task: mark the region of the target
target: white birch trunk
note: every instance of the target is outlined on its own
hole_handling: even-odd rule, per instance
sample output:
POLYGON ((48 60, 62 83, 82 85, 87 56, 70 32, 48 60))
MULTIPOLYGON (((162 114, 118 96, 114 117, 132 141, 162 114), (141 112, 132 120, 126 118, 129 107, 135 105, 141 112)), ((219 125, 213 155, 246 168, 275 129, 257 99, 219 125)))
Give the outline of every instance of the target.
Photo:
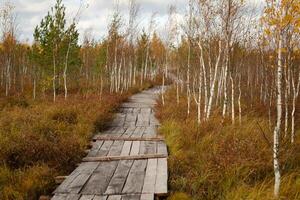
POLYGON ((274 195, 277 199, 279 196, 280 190, 281 176, 280 172, 279 155, 280 135, 281 126, 282 120, 282 78, 283 74, 282 69, 282 46, 283 48, 282 39, 282 33, 280 32, 279 36, 278 55, 277 84, 277 120, 276 125, 274 129, 274 134, 273 151, 273 155, 274 173, 275 177, 274 190, 274 195))
POLYGON ((234 81, 232 75, 230 75, 231 85, 231 90, 232 88, 231 95, 231 108, 232 120, 232 124, 235 124, 235 94, 234 81))
POLYGON ((206 119, 209 119, 211 113, 212 103, 215 93, 215 88, 217 77, 218 72, 218 68, 221 56, 221 40, 219 43, 219 54, 216 62, 214 71, 214 75, 210 89, 210 93, 209 98, 207 109, 206 115, 206 119))

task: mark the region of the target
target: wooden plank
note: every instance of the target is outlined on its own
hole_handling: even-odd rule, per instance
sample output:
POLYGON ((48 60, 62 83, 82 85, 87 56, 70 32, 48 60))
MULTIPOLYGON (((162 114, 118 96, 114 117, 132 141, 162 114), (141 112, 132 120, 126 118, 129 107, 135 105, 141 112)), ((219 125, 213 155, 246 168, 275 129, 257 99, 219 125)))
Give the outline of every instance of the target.
POLYGON ((67 200, 79 200, 81 195, 77 194, 69 194, 66 199, 67 200))
POLYGON ((96 195, 93 200, 107 200, 108 197, 106 196, 100 196, 96 195))
POLYGON ((132 156, 138 155, 139 153, 140 141, 133 141, 133 142, 130 154, 132 156))
POLYGON ((142 194, 140 200, 154 200, 154 194, 142 194))
POLYGON ((120 106, 123 108, 146 108, 153 107, 156 105, 153 103, 146 103, 148 104, 144 103, 138 103, 131 102, 127 103, 124 103, 120 106))
POLYGON ((138 117, 137 121, 136 126, 149 126, 150 124, 150 114, 141 113, 137 115, 139 116, 138 117))
POLYGON ((137 118, 137 114, 133 113, 130 113, 126 114, 126 116, 124 126, 129 126, 127 127, 134 126, 136 125, 137 118))
POLYGON ((169 156, 165 154, 149 154, 147 155, 139 155, 121 156, 113 156, 95 157, 89 157, 83 158, 82 162, 105 162, 112 161, 129 160, 140 160, 147 159, 162 158, 166 158, 169 156))
POLYGON ((68 187, 72 182, 79 174, 78 172, 74 171, 66 178, 65 182, 64 180, 62 184, 60 184, 60 186, 54 191, 54 195, 56 193, 67 193, 68 189, 68 187))
POLYGON ((66 200, 67 196, 67 194, 56 194, 55 196, 50 199, 52 200, 66 200))
POLYGON ((150 194, 154 194, 155 190, 156 177, 157 169, 157 165, 158 159, 149 159, 148 162, 146 170, 146 173, 143 188, 142 193, 150 194))
POLYGON ((131 136, 134 132, 134 131, 136 128, 135 124, 134 126, 129 126, 125 132, 122 136, 122 138, 127 138, 131 136))
POLYGON ((121 200, 122 196, 120 195, 111 195, 113 196, 109 196, 107 200, 121 200))
POLYGON ((155 189, 155 194, 160 195, 166 195, 168 191, 168 173, 167 158, 161 158, 163 159, 158 159, 157 166, 156 180, 155 189))
POLYGON ((111 135, 116 128, 117 127, 111 127, 107 130, 105 130, 105 131, 98 134, 96 135, 102 135, 103 136, 107 135, 111 135))
POLYGON ((136 107, 134 108, 133 109, 133 113, 137 115, 139 112, 140 114, 141 108, 137 107, 136 107))
POLYGON ((159 120, 153 115, 155 114, 151 114, 149 118, 150 118, 150 126, 159 126, 160 124, 159 120))
POLYGON ((120 126, 116 128, 115 132, 113 132, 113 136, 114 134, 120 136, 124 134, 124 133, 127 129, 128 128, 124 126, 120 126))
POLYGON ((93 144, 92 148, 91 149, 88 154, 88 157, 92 157, 97 155, 97 153, 100 149, 104 142, 105 141, 95 141, 93 144))
MULTIPOLYGON (((139 154, 140 155, 151 155, 156 154, 156 149, 157 143, 154 141, 141 141, 140 149, 139 154)), ((166 153, 165 155, 167 155, 166 153)))
POLYGON ((142 192, 142 189, 144 181, 146 168, 147 164, 147 160, 138 160, 134 161, 133 165, 130 171, 124 187, 122 192, 125 194, 138 194, 142 192))
POLYGON ((58 188, 53 192, 56 193, 68 193, 77 194, 81 190, 83 186, 86 182, 95 169, 98 167, 99 163, 83 163, 78 166, 58 188))
POLYGON ((122 198, 122 200, 140 200, 140 195, 123 195, 122 198))
POLYGON ((102 162, 94 172, 85 186, 82 191, 82 194, 89 194, 102 195, 106 190, 110 180, 114 173, 116 168, 117 168, 118 162, 114 161, 112 162, 102 162))
MULTIPOLYGON (((150 137, 156 137, 157 135, 157 130, 156 126, 147 126, 145 129, 144 133, 142 137, 147 137, 145 138, 150 137)), ((162 136, 161 138, 163 138, 162 136)))
POLYGON ((124 141, 114 141, 113 145, 112 145, 108 154, 108 156, 119 156, 121 153, 124 143, 124 141))
POLYGON ((121 156, 128 156, 130 153, 131 148, 132 144, 132 141, 125 141, 125 142, 122 149, 121 154, 121 156))
POLYGON ((106 190, 105 194, 119 194, 121 193, 127 177, 130 170, 132 166, 133 162, 133 160, 121 160, 119 163, 117 168, 106 190))
POLYGON ((113 142, 112 140, 108 140, 104 142, 100 149, 97 153, 96 156, 106 156, 108 154, 111 147, 113 143, 113 142))
POLYGON ((123 113, 117 113, 113 121, 110 125, 111 126, 124 126, 125 118, 126 115, 123 113))
POLYGON ((142 138, 142 136, 145 130, 145 127, 137 127, 131 136, 133 138, 142 138))
POLYGON ((94 195, 84 195, 78 200, 93 200, 94 199, 94 195))
POLYGON ((141 113, 143 114, 150 115, 152 113, 152 109, 150 108, 141 108, 141 113))
MULTIPOLYGON (((132 136, 134 137, 123 137, 107 136, 97 136, 94 139, 94 140, 98 141, 96 140, 107 141, 164 141, 164 138, 162 137, 138 137, 132 136)), ((139 130, 143 131, 142 127, 136 127, 140 129, 137 130, 138 133, 139 130)))
POLYGON ((157 153, 160 154, 168 154, 167 146, 164 142, 160 141, 157 143, 157 153))

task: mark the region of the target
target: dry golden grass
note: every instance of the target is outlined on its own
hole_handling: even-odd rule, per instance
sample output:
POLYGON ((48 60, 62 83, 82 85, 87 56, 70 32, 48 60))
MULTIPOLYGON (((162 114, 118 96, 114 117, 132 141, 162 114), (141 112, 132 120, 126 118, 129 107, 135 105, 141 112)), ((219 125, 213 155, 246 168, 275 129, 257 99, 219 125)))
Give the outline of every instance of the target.
POLYGON ((87 95, 75 94, 70 94, 67 101, 64 100, 63 96, 59 96, 56 103, 51 102, 51 96, 33 102, 23 97, 0 98, 0 200, 33 200, 38 199, 39 195, 46 194, 50 194, 55 188, 54 177, 58 175, 68 175, 81 160, 93 134, 103 130, 112 119, 117 108, 124 101, 133 93, 139 92, 140 90, 151 87, 152 83, 147 82, 141 87, 137 87, 133 88, 128 92, 120 94, 114 94, 104 93, 101 102, 99 96, 91 94, 87 95))
MULTIPOLYGON (((191 117, 187 117, 186 112, 186 103, 183 97, 178 105, 174 99, 176 99, 176 94, 174 90, 170 90, 166 95, 166 106, 159 104, 157 108, 158 116, 162 122, 162 126, 160 130, 166 137, 170 152, 169 164, 170 176, 170 184, 172 192, 182 192, 189 195, 193 199, 206 200, 239 200, 243 199, 248 200, 264 200, 272 199, 273 195, 273 175, 272 148, 264 137, 258 125, 259 124, 264 130, 268 141, 272 143, 272 133, 268 131, 268 120, 259 112, 254 111, 243 118, 243 124, 232 125, 230 120, 220 118, 218 113, 215 113, 210 121, 204 122, 198 127, 196 120, 196 109, 192 109, 191 117)), ((300 191, 299 187, 300 177, 300 138, 298 137, 296 144, 292 145, 286 140, 281 147, 281 158, 283 179, 281 191, 281 199, 300 199, 300 191)), ((170 199, 177 199, 176 196, 171 196, 170 199)))

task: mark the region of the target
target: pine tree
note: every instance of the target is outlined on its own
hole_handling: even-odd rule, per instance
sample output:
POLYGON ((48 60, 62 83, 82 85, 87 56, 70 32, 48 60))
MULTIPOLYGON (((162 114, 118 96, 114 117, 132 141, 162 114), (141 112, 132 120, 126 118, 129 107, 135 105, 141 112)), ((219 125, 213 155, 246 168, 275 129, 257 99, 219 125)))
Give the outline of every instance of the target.
POLYGON ((42 70, 46 80, 52 74, 53 100, 56 101, 56 92, 59 86, 57 83, 62 74, 64 81, 65 97, 67 97, 67 91, 66 80, 67 72, 70 67, 74 67, 79 62, 79 58, 78 33, 74 22, 68 27, 66 27, 65 11, 66 9, 61 0, 57 0, 55 6, 51 8, 51 10, 44 18, 41 22, 39 26, 37 26, 35 30, 34 35, 35 44, 38 45, 39 52, 35 52, 39 54, 39 58, 37 61, 42 70))

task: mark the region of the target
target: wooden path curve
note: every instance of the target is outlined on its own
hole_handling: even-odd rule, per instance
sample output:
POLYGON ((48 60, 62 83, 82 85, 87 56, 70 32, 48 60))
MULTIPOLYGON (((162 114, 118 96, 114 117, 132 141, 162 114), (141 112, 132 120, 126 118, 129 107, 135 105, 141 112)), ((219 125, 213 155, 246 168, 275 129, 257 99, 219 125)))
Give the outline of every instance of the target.
POLYGON ((122 104, 119 112, 108 130, 95 136, 93 142, 92 147, 83 161, 64 181, 54 192, 54 196, 51 200, 152 200, 157 196, 164 196, 168 193, 167 182, 168 178, 167 163, 168 152, 164 139, 157 134, 157 130, 159 123, 155 117, 153 109, 160 90, 157 87, 132 96, 128 102, 122 104))

